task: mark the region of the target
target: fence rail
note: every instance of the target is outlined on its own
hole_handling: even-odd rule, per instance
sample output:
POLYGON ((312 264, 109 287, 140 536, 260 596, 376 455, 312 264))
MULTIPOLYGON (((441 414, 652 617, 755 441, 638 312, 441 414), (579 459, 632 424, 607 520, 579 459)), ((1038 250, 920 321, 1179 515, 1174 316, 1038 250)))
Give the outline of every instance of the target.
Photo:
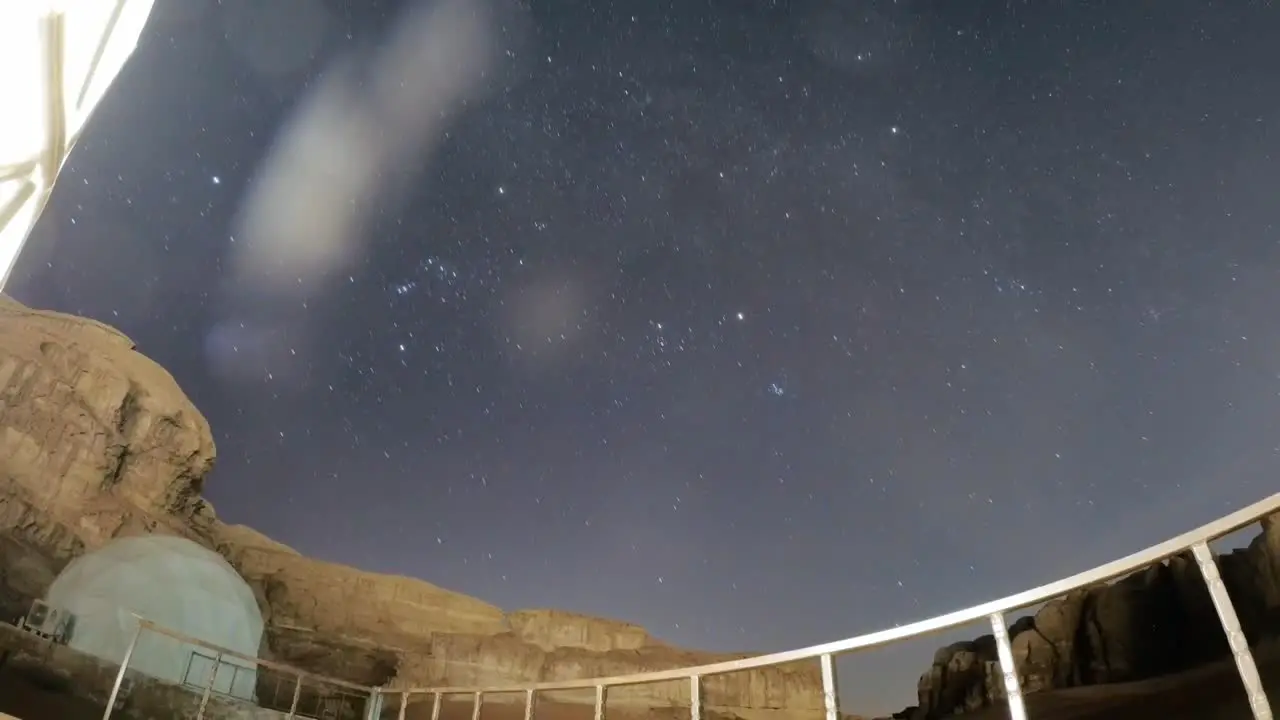
POLYGON ((104 710, 103 720, 109 720, 116 709, 128 667, 142 634, 152 632, 180 642, 206 649, 213 654, 210 669, 203 680, 184 684, 201 690, 202 695, 196 720, 203 720, 209 702, 214 693, 213 689, 220 664, 235 660, 236 671, 243 670, 245 666, 274 671, 295 678, 291 702, 284 716, 289 720, 299 717, 299 705, 304 684, 308 682, 342 689, 369 700, 366 716, 372 718, 380 699, 380 689, 306 671, 284 664, 248 655, 204 641, 160 625, 135 614, 138 626, 124 654, 104 710))
MULTIPOLYGON (((222 657, 233 658, 298 676, 292 718, 303 679, 312 678, 370 696, 366 711, 367 720, 378 720, 384 698, 399 696, 398 720, 405 720, 408 703, 415 696, 432 696, 432 720, 439 720, 445 696, 470 695, 472 702, 472 720, 478 720, 485 695, 524 694, 524 720, 533 720, 537 694, 550 691, 594 689, 594 720, 603 720, 608 688, 684 680, 690 684, 690 720, 702 720, 702 678, 815 659, 820 663, 823 691, 824 720, 841 720, 834 658, 842 654, 869 649, 907 639, 930 635, 983 619, 989 622, 997 648, 1011 720, 1028 720, 1007 628, 1006 614, 1061 596, 1071 591, 1116 579, 1190 549, 1205 582, 1256 720, 1272 720, 1272 712, 1253 658, 1208 543, 1280 511, 1280 492, 1196 529, 1130 555, 1065 578, 1006 597, 906 625, 836 641, 788 651, 690 667, 617 676, 496 686, 398 688, 370 688, 305 672, 284 665, 244 655, 177 633, 139 617, 139 628, 124 657, 103 720, 109 719, 138 636, 144 631, 154 631, 191 644, 208 648, 222 657)), ((205 689, 198 720, 203 717, 214 673, 205 689)))

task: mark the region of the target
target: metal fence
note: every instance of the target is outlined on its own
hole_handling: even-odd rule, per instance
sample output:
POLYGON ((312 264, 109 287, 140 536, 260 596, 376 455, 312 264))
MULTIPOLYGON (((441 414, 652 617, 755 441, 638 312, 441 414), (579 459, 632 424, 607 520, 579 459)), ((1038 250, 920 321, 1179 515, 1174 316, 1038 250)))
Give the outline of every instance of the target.
MULTIPOLYGON (((594 720, 604 720, 606 695, 610 688, 676 681, 688 682, 690 693, 690 720, 702 720, 702 678, 815 659, 821 664, 825 720, 840 720, 835 658, 840 655, 933 634, 985 619, 990 624, 997 648, 1011 720, 1027 720, 1027 713, 1008 634, 1007 613, 1031 607, 1081 588, 1119 578, 1190 549, 1205 582, 1256 720, 1271 720, 1273 716, 1254 659, 1208 543, 1280 511, 1280 492, 1252 505, 1162 543, 1080 573, 997 600, 898 627, 800 649, 711 664, 629 675, 500 686, 407 688, 403 689, 369 688, 334 680, 327 681, 370 696, 365 711, 367 720, 379 719, 385 699, 398 698, 398 720, 405 720, 408 703, 415 696, 432 696, 432 720, 439 720, 444 699, 453 696, 469 696, 472 703, 471 720, 479 720, 485 696, 523 694, 525 720, 533 720, 538 694, 556 691, 594 689, 594 720)), ((139 632, 153 631, 214 650, 215 655, 289 672, 298 677, 296 687, 300 689, 305 678, 318 676, 221 649, 141 620, 139 632)), ((123 660, 104 718, 108 720, 136 640, 136 636, 123 660)), ((197 718, 203 718, 214 673, 210 673, 197 718)), ((297 689, 289 717, 296 717, 297 689)))
POLYGON ((161 626, 138 616, 138 627, 126 649, 105 707, 103 720, 109 720, 118 708, 130 663, 143 633, 155 633, 189 645, 204 648, 207 652, 193 651, 183 675, 182 685, 201 692, 196 720, 204 720, 211 700, 216 696, 237 703, 249 702, 256 706, 275 711, 288 720, 341 720, 377 718, 382 698, 379 689, 304 671, 287 665, 235 652, 161 626), (239 673, 256 671, 252 690, 236 692, 245 684, 236 682, 239 673), (264 672, 274 676, 275 683, 262 676, 264 672))

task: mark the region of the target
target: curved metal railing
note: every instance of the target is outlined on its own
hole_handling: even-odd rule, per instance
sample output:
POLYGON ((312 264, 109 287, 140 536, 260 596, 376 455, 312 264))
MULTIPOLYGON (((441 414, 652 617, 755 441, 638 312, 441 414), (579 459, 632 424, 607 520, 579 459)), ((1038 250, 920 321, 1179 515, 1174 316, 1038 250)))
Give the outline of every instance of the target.
MULTIPOLYGON (((537 694, 555 691, 590 689, 595 690, 594 720, 603 720, 608 688, 684 680, 690 684, 690 720, 702 719, 702 678, 808 660, 817 658, 821 668, 825 720, 841 720, 834 657, 948 630, 982 619, 989 621, 997 647, 1011 720, 1026 720, 1027 714, 1011 648, 1005 614, 1054 599, 1072 591, 1122 577, 1190 549, 1203 576, 1256 720, 1272 720, 1272 712, 1253 658, 1208 543, 1280 511, 1280 492, 1231 514, 1146 549, 1068 577, 1009 596, 928 619, 872 633, 798 649, 704 665, 616 676, 498 686, 391 688, 361 688, 346 682, 347 686, 371 693, 366 716, 371 720, 380 717, 384 698, 399 696, 398 720, 405 720, 407 707, 414 696, 432 696, 432 720, 439 720, 444 698, 463 694, 472 698, 472 720, 478 720, 485 695, 524 694, 524 720, 533 720, 537 694)), ((205 646, 246 662, 268 666, 267 662, 222 650, 144 621, 139 627, 205 646)), ((132 652, 132 644, 123 661, 103 720, 108 720, 132 652)), ((301 678, 317 676, 293 670, 301 678)))
POLYGON ((234 685, 234 672, 243 668, 273 671, 284 677, 292 678, 291 699, 277 709, 289 720, 312 717, 301 713, 300 703, 305 685, 311 685, 313 689, 326 688, 366 700, 364 713, 366 717, 377 718, 371 707, 380 703, 380 689, 306 671, 284 664, 252 656, 219 646, 159 625, 134 613, 138 624, 132 638, 127 646, 106 703, 102 720, 110 720, 122 697, 127 671, 141 638, 148 633, 153 633, 184 644, 205 648, 212 653, 208 669, 198 683, 191 682, 189 677, 183 677, 183 684, 201 691, 196 720, 202 720, 214 695, 226 695, 213 690, 224 666, 231 665, 233 674, 230 685, 234 685))

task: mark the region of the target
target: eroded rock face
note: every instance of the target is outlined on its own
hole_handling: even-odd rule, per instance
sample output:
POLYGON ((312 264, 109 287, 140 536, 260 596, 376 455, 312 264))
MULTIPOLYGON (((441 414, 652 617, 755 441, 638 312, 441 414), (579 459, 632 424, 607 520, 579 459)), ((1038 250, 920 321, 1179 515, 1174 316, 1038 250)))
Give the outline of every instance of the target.
POLYGON ((2 609, 7 616, 21 612, 72 557, 124 534, 160 531, 184 535, 205 542, 214 522, 212 510, 200 499, 201 482, 213 464, 214 445, 207 422, 164 369, 135 351, 131 341, 117 331, 94 321, 58 313, 33 310, 0 295, 0 490, 0 556, 4 581, 2 609))
MULTIPOLYGON (((89 319, 31 309, 0 295, 0 612, 7 621, 24 611, 70 559, 123 535, 154 532, 177 534, 221 551, 254 588, 266 622, 264 655, 315 672, 370 685, 495 685, 641 672, 718 661, 727 657, 662 646, 636 625, 550 610, 526 610, 507 614, 488 603, 414 579, 379 575, 305 557, 247 527, 222 525, 199 494, 216 452, 208 423, 165 370, 135 350, 132 342, 118 331, 89 319)), ((821 707, 821 682, 815 662, 798 668, 761 670, 708 680, 703 696, 707 706, 743 710, 813 710, 821 707)), ((661 707, 689 703, 687 682, 618 691, 609 701, 661 707)), ((589 694, 569 701, 591 702, 589 694)))
POLYGON ((506 632, 508 627, 502 610, 480 600, 415 579, 370 573, 353 568, 306 557, 286 548, 243 544, 220 537, 219 549, 250 584, 260 587, 270 609, 272 625, 286 627, 304 627, 335 638, 350 637, 394 646, 408 638, 425 638, 437 633, 462 633, 493 634, 506 632))
MULTIPOLYGON (((741 657, 681 650, 654 641, 643 628, 626 623, 553 610, 524 610, 506 614, 488 603, 413 579, 369 573, 308 558, 247 528, 231 527, 219 538, 218 547, 254 588, 264 609, 271 655, 277 660, 363 684, 402 687, 493 686, 627 674, 707 663, 741 657)), ((707 707, 791 711, 821 708, 821 681, 816 662, 797 668, 773 668, 708 679, 703 689, 707 707)), ((620 689, 610 695, 610 704, 641 706, 687 706, 690 696, 687 681, 620 689)), ((591 702, 590 693, 560 697, 566 702, 591 702)))
POLYGON ((214 517, 199 495, 203 480, 213 465, 214 445, 208 423, 165 370, 135 350, 132 341, 115 330, 95 321, 63 314, 29 309, 7 298, 0 298, 0 449, 7 478, 18 483, 39 506, 62 514, 88 542, 101 542, 118 535, 129 520, 167 520, 172 526, 207 533, 214 517), (86 506, 99 512, 85 514, 86 506))
MULTIPOLYGON (((1020 619, 1010 629, 1012 649, 1024 694, 1069 687, 1138 681, 1187 670, 1226 656, 1229 648, 1199 569, 1189 551, 1111 584, 1081 589, 1046 604, 1033 616, 1020 619)), ((1004 689, 994 639, 989 634, 972 641, 959 643, 940 649, 918 684, 918 705, 902 715, 917 720, 930 720, 984 708, 1004 700, 1004 689)), ((1250 644, 1280 635, 1280 517, 1263 520, 1261 533, 1244 549, 1218 556, 1219 570, 1250 644)))
POLYGON ((523 640, 548 651, 560 648, 569 647, 601 652, 617 650, 636 650, 656 643, 644 628, 628 623, 600 619, 557 610, 545 609, 530 609, 513 612, 507 615, 507 620, 514 632, 523 640))

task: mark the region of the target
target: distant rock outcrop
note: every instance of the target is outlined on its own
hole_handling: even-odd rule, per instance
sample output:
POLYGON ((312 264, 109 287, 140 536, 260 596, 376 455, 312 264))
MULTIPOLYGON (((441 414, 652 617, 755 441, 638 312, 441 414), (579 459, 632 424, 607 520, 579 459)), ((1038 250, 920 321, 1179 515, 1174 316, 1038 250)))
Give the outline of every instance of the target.
MULTIPOLYGON (((1077 590, 1045 604, 1037 613, 1016 621, 1008 631, 1024 694, 1082 686, 1132 682, 1182 672, 1227 656, 1229 650, 1204 580, 1189 551, 1110 584, 1077 590)), ((1005 694, 993 636, 986 635, 972 641, 957 643, 940 649, 918 684, 918 704, 894 716, 915 720, 931 720, 969 712, 1003 702, 1005 694)), ((1219 570, 1251 646, 1280 635, 1280 516, 1263 520, 1261 533, 1246 548, 1218 556, 1219 570)))
MULTIPOLYGON (((210 427, 169 373, 136 351, 132 342, 118 331, 92 320, 32 309, 0 296, 0 611, 9 619, 23 612, 71 559, 116 537, 155 532, 182 535, 223 553, 255 590, 267 624, 263 655, 316 672, 365 684, 405 686, 490 685, 640 672, 722 660, 731 656, 677 649, 655 641, 642 627, 551 610, 525 610, 508 614, 488 603, 414 579, 375 574, 307 557, 249 528, 222 524, 199 493, 216 456, 210 427)), ((704 692, 705 707, 747 716, 818 712, 822 706, 820 676, 815 662, 799 666, 765 669, 708 679, 704 692)), ((687 682, 618 689, 609 702, 644 707, 688 705, 687 682)))

